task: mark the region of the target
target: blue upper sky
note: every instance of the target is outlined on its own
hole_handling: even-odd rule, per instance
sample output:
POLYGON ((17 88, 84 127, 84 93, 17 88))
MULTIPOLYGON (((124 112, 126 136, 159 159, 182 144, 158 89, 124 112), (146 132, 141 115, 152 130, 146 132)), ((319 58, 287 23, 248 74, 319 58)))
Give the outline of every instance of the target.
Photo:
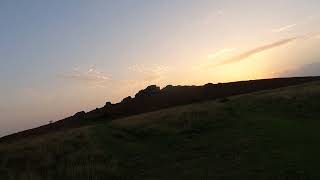
POLYGON ((0 136, 16 131, 40 125, 72 114, 76 111, 87 110, 103 105, 105 101, 118 101, 123 97, 130 95, 149 84, 203 84, 209 82, 219 82, 285 76, 316 75, 320 65, 318 48, 320 44, 320 0, 272 0, 268 1, 246 0, 163 0, 159 1, 141 0, 58 0, 54 1, 44 0, 19 1, 15 0, 2 0, 0 4, 0 111, 0 136))

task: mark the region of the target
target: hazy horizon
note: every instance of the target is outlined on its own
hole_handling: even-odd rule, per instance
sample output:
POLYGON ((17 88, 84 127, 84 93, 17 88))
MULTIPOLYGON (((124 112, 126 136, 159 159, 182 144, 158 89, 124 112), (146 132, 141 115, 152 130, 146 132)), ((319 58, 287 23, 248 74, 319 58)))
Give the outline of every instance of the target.
POLYGON ((142 0, 132 1, 128 0, 86 1, 79 0, 61 1, 36 0, 24 1, 5 0, 0 2, 0 17, 2 24, 0 31, 0 93, 0 136, 45 124, 52 120, 58 120, 82 110, 87 111, 104 105, 106 101, 117 102, 124 97, 133 95, 139 90, 151 84, 156 84, 162 87, 169 84, 176 85, 200 85, 210 82, 215 83, 220 82, 279 77, 320 75, 320 53, 318 49, 320 42, 320 1, 286 0, 257 1, 251 0, 237 1, 233 0, 172 0, 154 1, 142 0))

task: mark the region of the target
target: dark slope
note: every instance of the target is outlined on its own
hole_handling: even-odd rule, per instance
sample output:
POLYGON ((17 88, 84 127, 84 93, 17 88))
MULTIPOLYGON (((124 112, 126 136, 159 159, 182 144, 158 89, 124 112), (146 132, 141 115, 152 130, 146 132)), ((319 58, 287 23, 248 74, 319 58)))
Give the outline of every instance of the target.
POLYGON ((175 106, 216 99, 220 98, 222 99, 232 95, 236 95, 277 88, 309 82, 317 80, 320 80, 320 77, 295 77, 293 78, 281 78, 257 80, 245 81, 226 83, 212 84, 210 83, 203 86, 168 86, 160 90, 160 88, 154 85, 150 86, 145 89, 138 92, 134 98, 128 97, 123 99, 120 103, 112 104, 107 102, 105 106, 86 113, 82 111, 75 114, 75 115, 53 123, 17 133, 0 138, 0 142, 6 142, 30 136, 44 134, 50 132, 86 125, 89 123, 93 123, 102 119, 104 120, 112 120, 118 118, 126 117, 131 115, 144 113, 175 106))
POLYGON ((201 179, 228 180, 315 180, 320 178, 319 166, 320 158, 319 154, 320 148, 320 120, 320 81, 299 85, 229 97, 227 102, 215 100, 175 107, 114 120, 81 127, 21 140, 14 142, 0 144, 0 180, 6 180, 138 180, 197 180, 201 179))

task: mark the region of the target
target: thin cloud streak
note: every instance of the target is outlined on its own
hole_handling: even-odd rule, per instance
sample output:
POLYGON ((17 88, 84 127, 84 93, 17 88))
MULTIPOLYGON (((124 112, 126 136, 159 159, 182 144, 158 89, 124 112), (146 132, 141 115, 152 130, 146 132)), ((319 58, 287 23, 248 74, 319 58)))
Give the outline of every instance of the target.
POLYGON ((271 31, 277 33, 287 31, 295 27, 296 26, 298 25, 296 24, 292 24, 288 25, 275 29, 274 29, 271 31))
POLYGON ((170 67, 167 66, 155 65, 148 67, 147 67, 143 65, 133 65, 128 68, 128 70, 134 73, 139 73, 136 75, 140 76, 141 79, 142 77, 142 81, 150 82, 150 83, 152 82, 161 80, 165 75, 165 74, 169 69, 170 67))
POLYGON ((207 25, 208 25, 214 21, 216 19, 224 14, 224 11, 223 10, 220 10, 216 11, 207 15, 207 17, 206 17, 202 20, 202 24, 207 25))
POLYGON ((214 53, 208 55, 209 60, 210 59, 214 59, 220 57, 224 55, 232 52, 235 51, 235 48, 225 48, 227 49, 222 49, 214 53))
POLYGON ((298 37, 292 37, 294 38, 290 38, 278 41, 273 43, 258 47, 243 53, 229 59, 227 59, 217 64, 211 65, 211 67, 215 67, 219 66, 233 63, 241 61, 252 56, 268 50, 284 45, 294 41, 298 39, 298 37))
POLYGON ((110 76, 102 72, 97 70, 95 67, 91 67, 86 71, 81 71, 77 68, 74 69, 72 73, 62 75, 63 77, 68 79, 80 81, 88 83, 101 84, 103 84, 107 82, 111 79, 110 76))

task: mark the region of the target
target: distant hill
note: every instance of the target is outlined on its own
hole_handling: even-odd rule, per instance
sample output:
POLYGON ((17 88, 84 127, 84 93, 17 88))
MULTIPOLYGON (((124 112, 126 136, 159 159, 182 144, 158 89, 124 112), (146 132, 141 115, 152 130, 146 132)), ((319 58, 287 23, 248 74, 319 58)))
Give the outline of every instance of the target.
POLYGON ((24 131, 0 138, 0 142, 14 141, 18 139, 47 133, 72 128, 78 127, 92 123, 96 123, 96 121, 108 121, 129 116, 158 110, 166 108, 198 102, 219 99, 224 99, 229 96, 236 95, 277 88, 309 82, 313 81, 320 80, 320 77, 295 77, 291 78, 280 78, 256 80, 214 84, 210 83, 202 86, 173 86, 169 85, 162 89, 161 89, 155 85, 152 85, 143 90, 139 91, 133 98, 129 96, 123 99, 121 102, 114 104, 107 102, 104 107, 95 109, 87 113, 83 111, 77 113, 73 116, 36 128, 24 131))
MULTIPOLYGON (((227 87, 244 89, 241 93, 249 92, 254 83, 257 90, 276 88, 278 81, 283 86, 297 84, 308 81, 313 79, 285 79, 242 82, 231 84, 208 85, 201 87, 187 87, 191 89, 202 88, 203 92, 206 87, 226 87, 221 93, 227 93, 228 97, 220 95, 215 97, 211 100, 139 114, 113 120, 108 116, 92 123, 78 127, 53 132, 34 137, 22 138, 16 141, 9 141, 0 143, 0 179, 11 180, 50 180, 54 179, 65 180, 102 180, 109 179, 118 180, 128 179, 132 180, 151 179, 157 180, 168 179, 227 179, 247 180, 252 179, 267 180, 274 179, 285 180, 320 179, 320 174, 318 170, 320 145, 320 120, 320 81, 310 82, 298 85, 232 96, 227 87)), ((113 106, 119 108, 127 103, 135 103, 133 99, 128 98, 121 103, 113 106)), ((159 89, 153 86, 151 96, 163 96, 158 94, 159 89)), ((146 98, 145 91, 141 91, 136 98, 140 97, 141 102, 146 98)), ((126 111, 126 115, 138 113, 140 108, 134 111, 126 111)), ((78 113, 79 117, 86 118, 87 113, 78 113)), ((190 92, 186 91, 183 92, 193 97, 190 92)), ((177 91, 183 93, 177 89, 185 87, 175 87, 177 91)))

